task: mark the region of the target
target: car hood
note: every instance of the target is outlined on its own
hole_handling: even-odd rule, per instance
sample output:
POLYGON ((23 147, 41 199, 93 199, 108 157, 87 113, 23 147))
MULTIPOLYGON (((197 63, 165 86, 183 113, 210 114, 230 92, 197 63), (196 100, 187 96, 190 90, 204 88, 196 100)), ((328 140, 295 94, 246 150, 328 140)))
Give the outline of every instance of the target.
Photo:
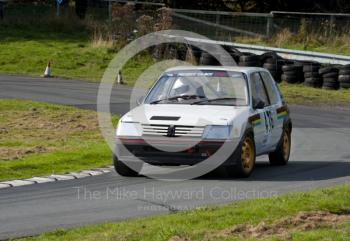
POLYGON ((236 117, 244 115, 244 113, 248 113, 249 107, 243 106, 245 107, 222 106, 216 105, 191 105, 169 104, 158 104, 154 105, 146 104, 137 107, 122 117, 122 122, 135 122, 151 124, 179 125, 194 126, 217 125, 228 125, 232 123, 236 117))

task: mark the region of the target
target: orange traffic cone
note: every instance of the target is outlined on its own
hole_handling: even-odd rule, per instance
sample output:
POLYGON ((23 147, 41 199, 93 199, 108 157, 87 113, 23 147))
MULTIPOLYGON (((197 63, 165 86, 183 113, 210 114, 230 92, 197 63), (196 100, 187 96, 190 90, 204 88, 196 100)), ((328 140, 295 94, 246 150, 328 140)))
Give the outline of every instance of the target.
POLYGON ((44 77, 47 78, 53 77, 51 75, 51 61, 49 61, 44 73, 44 77))

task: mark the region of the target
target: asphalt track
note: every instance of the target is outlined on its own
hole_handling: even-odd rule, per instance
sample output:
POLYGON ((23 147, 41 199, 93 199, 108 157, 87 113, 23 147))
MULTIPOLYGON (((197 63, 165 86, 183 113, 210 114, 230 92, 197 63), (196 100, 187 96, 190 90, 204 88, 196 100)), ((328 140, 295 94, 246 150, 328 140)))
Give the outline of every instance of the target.
MULTIPOLYGON (((269 166, 265 157, 259 158, 256 170, 249 179, 227 179, 215 176, 180 182, 168 182, 153 180, 145 177, 127 178, 119 176, 113 172, 105 175, 75 180, 42 184, 6 189, 0 189, 0 239, 4 239, 38 234, 42 232, 62 228, 68 228, 97 223, 122 220, 150 215, 172 213, 201 206, 215 204, 224 204, 239 200, 277 195, 289 192, 308 190, 313 188, 324 187, 350 182, 350 117, 349 108, 338 108, 291 106, 292 116, 295 128, 293 134, 293 145, 290 165, 283 167, 273 167, 269 166)), ((0 98, 6 98, 27 99, 76 106, 82 108, 95 109, 98 84, 78 81, 7 76, 0 76, 0 98)), ((121 114, 125 113, 129 108, 128 99, 130 91, 126 86, 113 90, 111 109, 114 113, 121 114)), ((143 172, 147 173, 153 171, 146 168, 143 172)))

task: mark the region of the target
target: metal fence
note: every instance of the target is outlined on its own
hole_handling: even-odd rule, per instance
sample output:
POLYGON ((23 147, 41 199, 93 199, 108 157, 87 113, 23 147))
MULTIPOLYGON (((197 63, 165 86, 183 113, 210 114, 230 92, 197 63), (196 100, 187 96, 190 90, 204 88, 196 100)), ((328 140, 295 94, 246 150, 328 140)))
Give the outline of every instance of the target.
POLYGON ((296 35, 302 31, 321 35, 340 34, 349 33, 350 27, 350 14, 295 13, 293 12, 273 12, 265 14, 263 13, 239 13, 233 12, 205 11, 173 9, 174 15, 174 23, 182 29, 194 31, 202 34, 216 40, 228 40, 232 37, 238 36, 269 37, 285 29, 296 35))
MULTIPOLYGON (((297 12, 281 12, 275 11, 268 13, 249 13, 233 12, 211 11, 176 9, 171 9, 173 25, 172 28, 192 31, 203 35, 215 40, 229 41, 233 38, 239 36, 258 37, 267 38, 283 30, 287 29, 293 34, 298 34, 303 31, 307 33, 315 33, 321 35, 332 35, 337 34, 350 33, 350 14, 301 13, 297 12)), ((157 9, 165 6, 161 0, 147 1, 107 0, 91 0, 87 15, 87 20, 96 20, 107 23, 112 21, 112 8, 113 4, 133 4, 134 8, 133 15, 135 26, 136 28, 136 19, 144 14, 156 18, 157 9)), ((33 16, 38 17, 44 13, 51 14, 56 13, 54 4, 41 8, 37 6, 34 8, 27 3, 25 12, 33 13, 33 16)), ((11 5, 11 1, 10 0, 5 8, 5 17, 20 18, 23 7, 19 10, 15 5, 11 5)))
MULTIPOLYGON (((252 13, 232 12, 212 11, 177 9, 172 9, 173 27, 179 29, 192 31, 216 40, 229 40, 236 36, 269 37, 283 30, 288 30, 293 34, 297 34, 303 31, 307 33, 311 33, 325 36, 328 35, 350 33, 350 14, 311 13, 295 12, 289 12, 273 11, 269 13, 252 13)), ((159 7, 164 6, 160 1, 151 2, 116 0, 106 0, 109 4, 109 16, 111 16, 111 7, 113 3, 120 3, 120 2, 139 5, 151 5, 154 9, 159 7)), ((144 10, 141 7, 138 11, 138 15, 142 15, 144 10)))

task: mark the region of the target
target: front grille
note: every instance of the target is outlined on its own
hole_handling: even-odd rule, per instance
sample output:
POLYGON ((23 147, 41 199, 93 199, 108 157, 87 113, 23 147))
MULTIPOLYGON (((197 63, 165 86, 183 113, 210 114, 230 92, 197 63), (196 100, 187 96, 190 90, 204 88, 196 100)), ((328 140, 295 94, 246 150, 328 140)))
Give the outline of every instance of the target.
MULTIPOLYGON (((175 125, 175 133, 174 137, 202 137, 203 132, 205 127, 195 126, 185 126, 175 125)), ((158 125, 142 124, 143 134, 143 135, 148 136, 167 136, 170 125, 158 125)))

